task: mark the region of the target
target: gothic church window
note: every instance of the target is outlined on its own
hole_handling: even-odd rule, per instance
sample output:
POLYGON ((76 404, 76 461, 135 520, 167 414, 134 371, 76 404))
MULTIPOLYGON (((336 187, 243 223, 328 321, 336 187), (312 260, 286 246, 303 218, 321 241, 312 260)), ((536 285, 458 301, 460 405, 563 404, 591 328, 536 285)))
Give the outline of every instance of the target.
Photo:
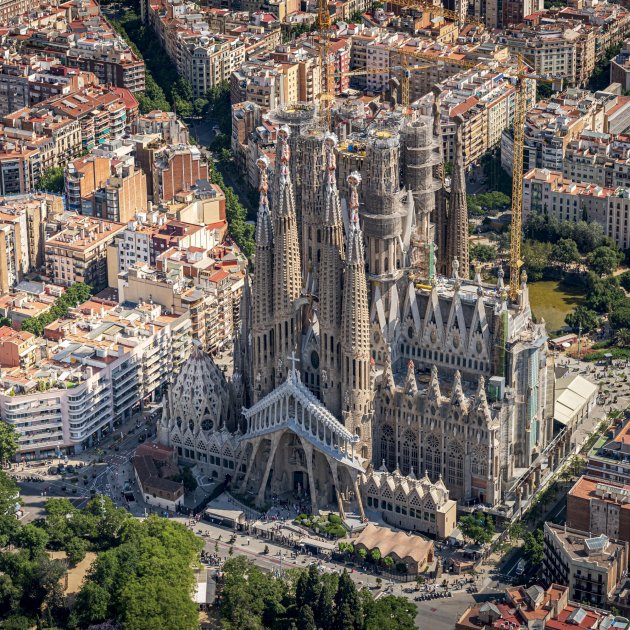
POLYGON ((389 470, 393 470, 396 466, 395 447, 394 433, 392 427, 386 425, 382 428, 380 446, 381 452, 381 459, 385 461, 385 463, 389 470))
POLYGON ((434 481, 438 478, 441 473, 441 457, 439 440, 436 436, 432 435, 428 437, 425 450, 425 466, 430 478, 434 481))
POLYGON ((485 454, 483 449, 478 448, 473 451, 472 456, 472 474, 479 476, 486 476, 487 468, 487 463, 485 458, 485 454))
POLYGON ((402 451, 402 473, 406 475, 410 473, 410 469, 413 468, 416 473, 418 470, 418 447, 416 438, 412 431, 407 430, 403 436, 402 451))
POLYGON ((463 484, 463 449, 460 443, 455 441, 450 443, 447 456, 447 483, 462 486, 463 484))

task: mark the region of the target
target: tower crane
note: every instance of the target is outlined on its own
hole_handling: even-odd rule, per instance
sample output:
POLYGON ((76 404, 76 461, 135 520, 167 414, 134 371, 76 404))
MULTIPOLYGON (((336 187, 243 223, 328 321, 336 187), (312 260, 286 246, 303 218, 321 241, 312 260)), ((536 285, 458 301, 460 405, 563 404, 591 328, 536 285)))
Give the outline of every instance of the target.
MULTIPOLYGON (((527 93, 527 80, 535 80, 553 83, 554 90, 562 90, 562 80, 548 75, 533 74, 527 71, 529 67, 524 62, 520 52, 517 56, 516 72, 507 72, 506 76, 511 77, 515 85, 515 103, 514 126, 512 199, 511 207, 512 213, 510 256, 510 281, 508 293, 510 300, 515 303, 518 299, 519 293, 521 258, 522 220, 523 153, 524 149, 524 134, 527 93)), ((470 68, 477 67, 481 70, 492 69, 487 64, 449 58, 448 62, 463 68, 470 68)), ((428 61, 436 61, 435 56, 417 52, 404 52, 408 57, 428 61)))
POLYGON ((391 5, 403 8, 419 11, 433 15, 444 17, 457 23, 460 28, 465 24, 470 24, 478 26, 486 26, 483 20, 466 15, 459 11, 455 11, 443 8, 444 7, 434 5, 430 2, 426 0, 386 0, 391 5))

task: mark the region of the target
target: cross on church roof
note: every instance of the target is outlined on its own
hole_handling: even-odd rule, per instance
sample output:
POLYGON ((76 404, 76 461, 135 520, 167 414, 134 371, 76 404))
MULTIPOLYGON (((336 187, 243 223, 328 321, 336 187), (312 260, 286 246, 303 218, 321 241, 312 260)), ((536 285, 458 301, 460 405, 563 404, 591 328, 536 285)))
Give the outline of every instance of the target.
POLYGON ((291 370, 293 375, 296 373, 296 363, 300 363, 300 359, 296 357, 294 350, 288 358, 288 360, 292 365, 291 370))

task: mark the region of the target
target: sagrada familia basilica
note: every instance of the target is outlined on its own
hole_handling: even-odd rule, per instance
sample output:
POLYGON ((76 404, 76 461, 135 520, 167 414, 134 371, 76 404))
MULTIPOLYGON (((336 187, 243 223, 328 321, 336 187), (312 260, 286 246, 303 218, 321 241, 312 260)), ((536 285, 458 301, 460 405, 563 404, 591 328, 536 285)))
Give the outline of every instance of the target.
POLYGON ((313 511, 334 506, 339 513, 364 515, 371 509, 384 510, 385 520, 410 529, 437 533, 440 514, 455 501, 492 507, 502 503, 518 470, 527 468, 552 437, 552 400, 547 385, 546 329, 532 320, 526 278, 523 272, 518 300, 508 300, 501 270, 497 285, 485 283, 477 269, 470 273, 468 217, 460 130, 457 126, 456 155, 450 178, 445 177, 438 105, 431 94, 415 105, 410 117, 393 113, 358 130, 337 125, 341 139, 317 129, 312 108, 301 106, 274 112, 279 127, 273 172, 266 158, 259 159, 260 183, 254 272, 243 293, 242 328, 234 344, 234 372, 229 384, 211 358, 196 350, 169 391, 159 429, 161 440, 177 448, 181 460, 197 464, 218 478, 230 477, 232 487, 263 505, 273 496, 307 496, 313 511))

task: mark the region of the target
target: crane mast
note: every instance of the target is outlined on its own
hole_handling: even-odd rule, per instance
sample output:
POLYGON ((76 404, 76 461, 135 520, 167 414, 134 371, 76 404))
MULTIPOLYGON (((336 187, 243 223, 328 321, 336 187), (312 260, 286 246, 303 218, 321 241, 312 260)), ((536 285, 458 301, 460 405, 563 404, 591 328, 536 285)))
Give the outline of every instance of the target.
POLYGON ((518 298, 520 278, 521 254, 522 224, 522 202, 523 168, 524 134, 527 85, 524 73, 525 68, 522 57, 519 53, 517 59, 517 68, 515 102, 513 154, 512 213, 510 255, 510 273, 509 296, 511 301, 515 302, 518 298))

